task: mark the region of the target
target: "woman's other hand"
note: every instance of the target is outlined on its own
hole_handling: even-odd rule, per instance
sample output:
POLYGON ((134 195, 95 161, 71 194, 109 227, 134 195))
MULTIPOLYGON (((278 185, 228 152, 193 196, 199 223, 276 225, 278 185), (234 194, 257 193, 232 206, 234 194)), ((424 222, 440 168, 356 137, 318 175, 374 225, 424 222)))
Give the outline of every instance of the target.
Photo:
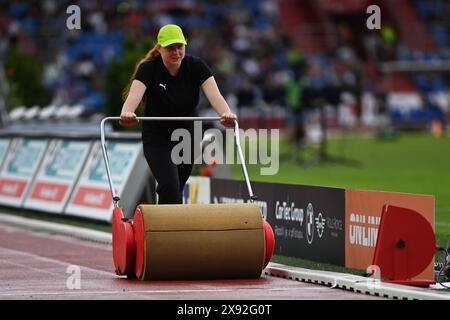
POLYGON ((135 113, 131 112, 123 112, 120 116, 119 124, 125 127, 134 125, 138 123, 139 121, 137 118, 135 113))
POLYGON ((229 112, 228 112, 221 114, 221 118, 220 122, 223 126, 228 127, 234 127, 235 125, 235 120, 237 120, 237 116, 233 113, 229 112))

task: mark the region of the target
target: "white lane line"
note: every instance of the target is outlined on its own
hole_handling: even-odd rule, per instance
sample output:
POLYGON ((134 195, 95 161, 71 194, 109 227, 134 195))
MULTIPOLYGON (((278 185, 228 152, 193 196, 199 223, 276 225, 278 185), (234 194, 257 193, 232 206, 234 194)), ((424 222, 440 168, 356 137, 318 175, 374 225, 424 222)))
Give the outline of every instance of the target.
POLYGON ((94 242, 90 240, 85 239, 81 239, 64 234, 52 233, 47 233, 53 231, 41 231, 21 228, 16 226, 4 225, 0 225, 0 229, 6 229, 6 232, 13 233, 10 231, 17 232, 29 232, 33 236, 47 239, 52 240, 56 240, 72 244, 80 245, 101 250, 108 251, 112 251, 112 248, 110 244, 107 244, 98 242, 94 242))
POLYGON ((49 271, 36 268, 23 264, 20 263, 16 263, 8 261, 2 260, 1 262, 0 260, 0 265, 4 263, 18 267, 34 271, 35 272, 49 274, 53 276, 57 276, 59 277, 66 278, 66 276, 62 276, 60 273, 54 272, 49 271))
POLYGON ((22 228, 37 230, 64 235, 81 239, 85 240, 89 240, 100 243, 111 244, 112 242, 112 234, 110 233, 79 227, 44 221, 26 218, 10 215, 0 213, 0 223, 10 225, 16 226, 22 228))
POLYGON ((270 291, 317 291, 324 290, 324 288, 318 287, 308 287, 304 288, 253 288, 247 289, 243 288, 233 289, 203 289, 181 290, 130 290, 98 291, 84 291, 74 290, 62 292, 28 292, 6 293, 0 293, 0 296, 35 296, 39 295, 43 296, 56 295, 101 295, 130 294, 164 294, 207 293, 216 293, 231 292, 236 293, 249 292, 257 290, 270 291))
MULTIPOLYGON (((73 263, 65 262, 63 261, 50 258, 44 257, 37 255, 20 251, 17 250, 0 247, 0 254, 2 250, 3 251, 8 253, 31 258, 41 261, 60 265, 67 267, 72 265, 76 265, 73 263)), ((80 266, 80 268, 89 271, 93 272, 98 274, 107 275, 110 277, 114 276, 113 272, 108 272, 84 266, 80 266)))

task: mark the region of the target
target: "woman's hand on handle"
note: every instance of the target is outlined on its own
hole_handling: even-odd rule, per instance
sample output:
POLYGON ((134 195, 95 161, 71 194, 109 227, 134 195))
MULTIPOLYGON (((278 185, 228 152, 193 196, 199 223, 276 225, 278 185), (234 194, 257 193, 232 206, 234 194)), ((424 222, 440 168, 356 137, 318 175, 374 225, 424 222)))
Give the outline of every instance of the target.
POLYGON ((140 81, 135 79, 132 83, 127 97, 122 108, 119 124, 126 127, 134 125, 139 122, 136 116, 135 111, 141 102, 143 97, 146 90, 146 86, 140 81))
POLYGON ((132 126, 138 123, 139 121, 137 118, 135 113, 133 112, 122 112, 120 116, 119 124, 122 126, 126 127, 128 126, 132 126))
POLYGON ((226 112, 221 115, 221 119, 220 122, 223 126, 228 127, 234 127, 235 125, 235 120, 237 120, 237 116, 233 113, 229 112, 226 112))

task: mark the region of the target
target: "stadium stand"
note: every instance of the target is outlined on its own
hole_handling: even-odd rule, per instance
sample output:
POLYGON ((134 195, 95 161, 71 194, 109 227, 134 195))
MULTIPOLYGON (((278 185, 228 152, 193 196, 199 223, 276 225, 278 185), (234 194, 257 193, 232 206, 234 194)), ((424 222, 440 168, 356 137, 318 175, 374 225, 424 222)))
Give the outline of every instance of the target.
MULTIPOLYGON (((65 108, 71 109, 69 118, 91 116, 95 119, 104 111, 106 102, 105 93, 106 68, 112 61, 123 58, 125 40, 130 37, 141 43, 155 38, 159 26, 168 22, 180 24, 186 31, 189 43, 187 53, 203 57, 212 68, 223 93, 242 118, 245 126, 285 127, 290 114, 305 112, 305 118, 318 107, 301 96, 305 89, 339 88, 339 92, 348 96, 335 105, 326 109, 329 128, 351 124, 352 128, 376 126, 378 116, 387 115, 398 128, 428 128, 431 122, 437 119, 445 126, 449 117, 449 22, 450 4, 443 0, 399 0, 393 1, 315 0, 241 0, 200 1, 178 0, 157 2, 138 0, 121 1, 117 0, 98 1, 84 0, 76 2, 82 11, 81 30, 69 30, 65 28, 67 16, 66 8, 73 3, 67 0, 23 1, 0 1, 0 29, 6 32, 9 47, 31 54, 43 67, 43 85, 53 94, 51 104, 60 110, 41 110, 41 119, 58 119, 65 115, 65 108), (382 8, 382 30, 369 30, 366 26, 366 9, 372 3, 382 8), (423 62, 426 67, 436 62, 444 63, 445 68, 416 71, 414 67, 423 62), (405 63, 406 67, 402 70, 381 68, 384 63, 393 61, 405 63)), ((19 119, 20 111, 10 113, 12 118, 19 119)), ((10 110, 17 105, 8 105, 10 110)), ((202 108, 207 106, 203 99, 202 108)))

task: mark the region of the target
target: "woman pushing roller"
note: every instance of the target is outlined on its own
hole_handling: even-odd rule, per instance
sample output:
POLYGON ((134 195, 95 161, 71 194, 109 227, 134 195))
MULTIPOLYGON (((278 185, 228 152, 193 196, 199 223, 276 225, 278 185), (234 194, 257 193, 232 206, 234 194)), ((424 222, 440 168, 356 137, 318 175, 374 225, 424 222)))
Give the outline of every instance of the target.
MULTIPOLYGON (((138 122, 135 111, 140 104, 145 105, 144 116, 149 117, 191 117, 196 116, 196 108, 199 101, 200 87, 211 104, 221 118, 221 124, 227 127, 234 127, 236 115, 231 112, 229 107, 219 90, 211 70, 202 59, 194 56, 185 55, 185 47, 187 43, 180 27, 171 23, 162 27, 159 31, 156 44, 137 65, 129 85, 124 93, 125 100, 120 117, 120 124, 124 126, 134 125, 138 122)), ((157 191, 159 197, 158 204, 181 204, 183 188, 192 171, 194 160, 194 151, 193 138, 194 126, 193 122, 174 121, 166 122, 151 121, 142 123, 142 137, 144 154, 150 168, 158 184, 157 191), (187 129, 191 135, 191 159, 188 163, 174 164, 171 158, 172 148, 176 145, 176 141, 171 141, 171 133, 178 128, 187 129)))

